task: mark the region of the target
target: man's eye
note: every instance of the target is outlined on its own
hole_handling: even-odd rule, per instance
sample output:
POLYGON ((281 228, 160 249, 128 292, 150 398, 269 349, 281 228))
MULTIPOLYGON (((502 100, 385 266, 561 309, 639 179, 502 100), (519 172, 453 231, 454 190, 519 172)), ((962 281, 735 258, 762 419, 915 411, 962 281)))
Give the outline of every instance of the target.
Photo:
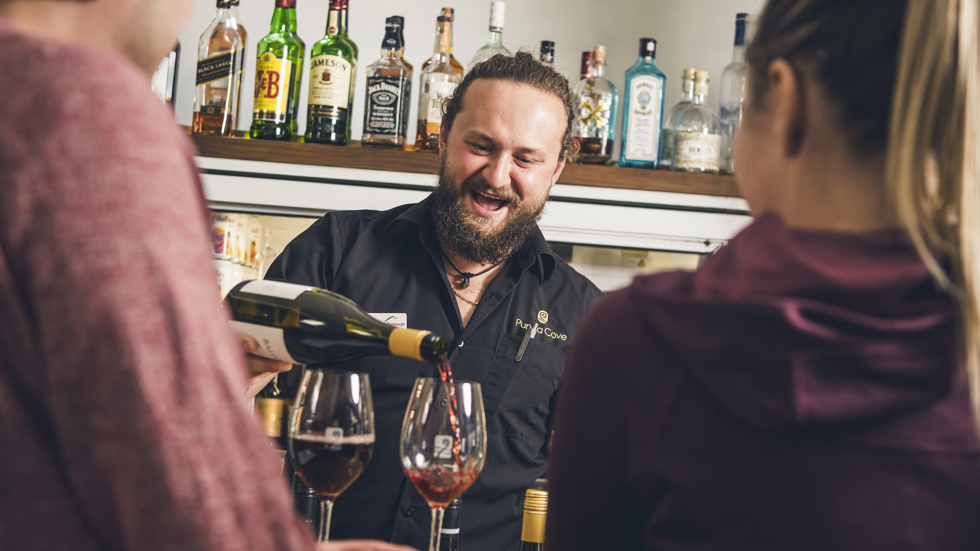
POLYGON ((473 143, 470 143, 471 147, 472 147, 478 151, 483 152, 489 152, 491 148, 485 146, 473 143))
POLYGON ((535 162, 532 160, 527 158, 521 157, 517 157, 516 159, 519 163, 527 165, 533 164, 535 162))

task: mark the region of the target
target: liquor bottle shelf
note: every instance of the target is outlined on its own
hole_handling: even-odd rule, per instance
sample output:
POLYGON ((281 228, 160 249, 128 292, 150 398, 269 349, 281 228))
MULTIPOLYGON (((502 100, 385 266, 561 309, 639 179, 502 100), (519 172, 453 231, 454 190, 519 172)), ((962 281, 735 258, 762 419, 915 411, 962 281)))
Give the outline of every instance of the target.
MULTIPOLYGON (((344 147, 313 144, 245 139, 193 134, 192 136, 201 156, 228 159, 288 163, 304 165, 374 170, 433 175, 439 169, 439 156, 435 153, 407 151, 393 148, 365 147, 356 142, 344 147)), ((611 166, 581 165, 569 163, 563 171, 558 184, 704 195, 722 197, 741 197, 733 176, 637 169, 611 166)))

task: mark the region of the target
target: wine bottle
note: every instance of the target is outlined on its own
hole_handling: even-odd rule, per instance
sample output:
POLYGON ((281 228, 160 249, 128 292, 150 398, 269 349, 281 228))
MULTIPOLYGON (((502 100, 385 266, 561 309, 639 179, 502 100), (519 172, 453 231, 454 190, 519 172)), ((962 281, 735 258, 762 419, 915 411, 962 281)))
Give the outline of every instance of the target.
POLYGON ((520 551, 543 551, 547 509, 548 492, 543 490, 528 489, 526 493, 520 551))
POLYGON ((443 523, 441 529, 439 551, 458 551, 459 527, 459 518, 461 506, 461 498, 457 497, 445 508, 443 523))
POLYGON ((301 517, 311 528, 314 534, 319 533, 319 501, 313 489, 305 483, 299 474, 294 472, 292 476, 292 488, 294 503, 294 508, 301 517))
POLYGON ((340 295, 318 288, 275 281, 246 281, 233 288, 225 299, 231 312, 231 325, 236 332, 256 338, 260 345, 257 354, 271 359, 301 364, 339 362, 370 355, 393 355, 425 361, 437 361, 447 355, 448 343, 444 338, 427 331, 397 328, 375 319, 352 301, 340 295))
POLYGON ((255 396, 254 409, 255 415, 261 420, 267 436, 271 439, 282 449, 286 449, 285 413, 288 407, 286 398, 278 386, 278 374, 255 396))

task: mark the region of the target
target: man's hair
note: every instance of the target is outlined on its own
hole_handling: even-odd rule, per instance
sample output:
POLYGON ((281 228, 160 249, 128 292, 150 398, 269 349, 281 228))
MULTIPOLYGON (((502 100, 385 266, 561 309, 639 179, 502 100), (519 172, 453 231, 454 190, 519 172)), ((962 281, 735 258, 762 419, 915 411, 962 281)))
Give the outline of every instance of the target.
POLYGON ((451 97, 447 98, 443 106, 444 112, 442 122, 448 132, 451 129, 457 114, 463 110, 466 91, 478 79, 507 81, 531 87, 556 97, 562 102, 566 113, 566 126, 562 141, 559 159, 563 159, 569 154, 574 152, 575 144, 573 133, 574 111, 571 88, 566 78, 553 69, 536 60, 531 54, 522 51, 511 57, 498 54, 487 60, 477 64, 466 75, 451 97))

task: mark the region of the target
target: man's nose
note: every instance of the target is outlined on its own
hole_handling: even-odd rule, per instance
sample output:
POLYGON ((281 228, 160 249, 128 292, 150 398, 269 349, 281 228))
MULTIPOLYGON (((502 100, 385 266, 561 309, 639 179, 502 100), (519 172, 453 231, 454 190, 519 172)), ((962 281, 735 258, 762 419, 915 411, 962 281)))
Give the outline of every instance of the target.
POLYGON ((483 177, 491 187, 496 189, 507 187, 511 184, 510 171, 510 166, 503 155, 496 154, 490 157, 483 171, 483 177))

